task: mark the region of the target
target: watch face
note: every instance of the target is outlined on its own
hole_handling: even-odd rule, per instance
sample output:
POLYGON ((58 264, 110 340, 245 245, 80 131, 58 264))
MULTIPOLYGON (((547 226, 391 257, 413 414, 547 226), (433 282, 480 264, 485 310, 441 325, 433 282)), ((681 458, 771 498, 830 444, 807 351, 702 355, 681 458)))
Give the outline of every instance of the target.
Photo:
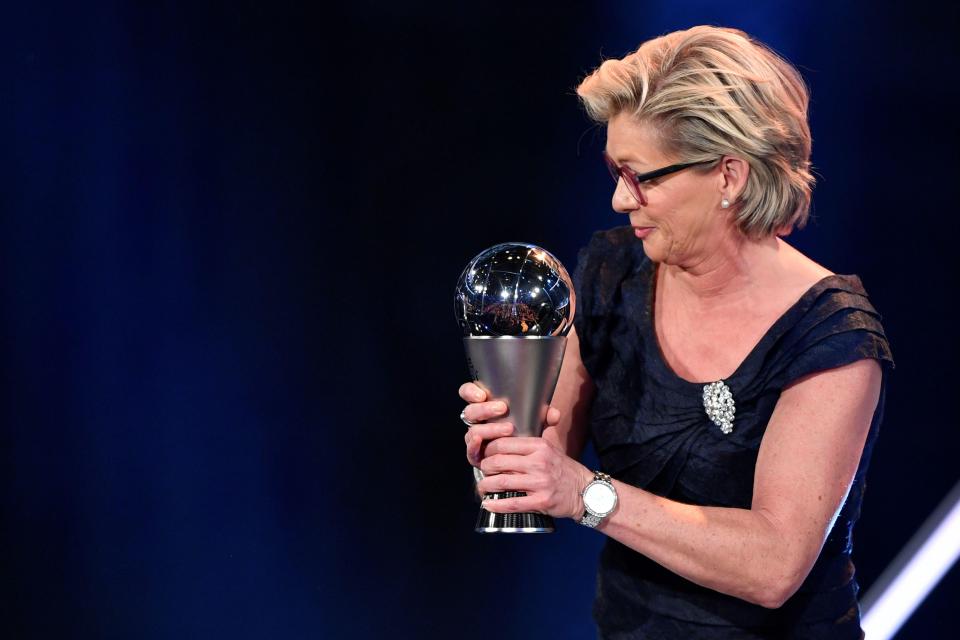
POLYGON ((616 495, 614 490, 604 483, 596 482, 588 486, 583 497, 585 506, 597 514, 601 515, 605 515, 612 511, 616 504, 616 495))

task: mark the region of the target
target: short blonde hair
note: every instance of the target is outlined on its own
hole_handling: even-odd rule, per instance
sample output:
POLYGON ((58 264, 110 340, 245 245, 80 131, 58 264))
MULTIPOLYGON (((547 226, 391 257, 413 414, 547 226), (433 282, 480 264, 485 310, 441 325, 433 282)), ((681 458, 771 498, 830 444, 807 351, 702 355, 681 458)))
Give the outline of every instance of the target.
POLYGON ((708 26, 700 26, 670 33, 643 43, 637 50, 621 59, 608 59, 584 79, 575 89, 591 119, 604 124, 620 112, 628 112, 638 121, 652 124, 660 133, 666 151, 678 154, 684 163, 735 155, 747 161, 750 167, 747 183, 733 210, 737 227, 749 237, 759 238, 788 233, 794 227, 802 228, 807 220, 814 181, 810 165, 811 138, 807 117, 809 99, 807 87, 797 69, 770 49, 740 30, 708 26))

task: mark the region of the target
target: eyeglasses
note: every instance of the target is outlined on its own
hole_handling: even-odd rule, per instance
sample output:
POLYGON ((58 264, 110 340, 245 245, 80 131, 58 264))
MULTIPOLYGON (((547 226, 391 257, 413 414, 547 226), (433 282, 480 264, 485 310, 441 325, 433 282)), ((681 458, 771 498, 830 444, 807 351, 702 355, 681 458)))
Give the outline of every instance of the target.
POLYGON ((603 155, 604 161, 611 176, 616 184, 623 178, 635 199, 643 206, 647 206, 647 200, 640 186, 644 182, 674 173, 692 166, 716 162, 717 159, 675 164, 656 170, 639 175, 627 166, 618 166, 604 150, 603 155))

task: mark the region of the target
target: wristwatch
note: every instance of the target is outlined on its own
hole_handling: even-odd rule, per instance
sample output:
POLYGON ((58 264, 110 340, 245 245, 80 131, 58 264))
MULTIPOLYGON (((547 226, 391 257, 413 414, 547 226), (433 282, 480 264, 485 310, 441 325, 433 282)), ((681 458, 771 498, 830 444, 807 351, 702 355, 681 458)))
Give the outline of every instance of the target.
POLYGON ((599 471, 595 471, 593 481, 588 484, 581 494, 585 509, 579 524, 593 528, 597 527, 605 518, 611 514, 617 505, 618 499, 617 493, 610 476, 599 471))

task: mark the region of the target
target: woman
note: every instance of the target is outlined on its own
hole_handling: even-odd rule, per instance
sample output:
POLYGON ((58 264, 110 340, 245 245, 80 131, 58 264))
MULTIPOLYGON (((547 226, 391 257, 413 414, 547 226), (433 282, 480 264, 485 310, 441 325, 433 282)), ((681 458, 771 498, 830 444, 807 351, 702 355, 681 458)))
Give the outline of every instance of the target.
POLYGON ((607 126, 606 161, 616 181, 612 208, 629 216, 630 226, 597 233, 580 255, 574 279, 578 297, 575 322, 542 439, 513 437, 504 406, 470 383, 462 385, 468 461, 484 473, 478 492, 526 491, 526 497, 484 501, 492 512, 537 511, 591 525, 608 537, 600 562, 594 615, 603 638, 861 638, 856 582, 850 557, 851 529, 858 516, 869 457, 881 417, 886 374, 894 364, 880 321, 857 276, 837 275, 803 255, 780 238, 806 222, 812 185, 806 87, 797 71, 770 50, 738 30, 701 26, 655 38, 621 60, 606 60, 576 90, 591 117, 607 126), (603 468, 596 473, 577 462, 588 433, 593 440, 603 468))

